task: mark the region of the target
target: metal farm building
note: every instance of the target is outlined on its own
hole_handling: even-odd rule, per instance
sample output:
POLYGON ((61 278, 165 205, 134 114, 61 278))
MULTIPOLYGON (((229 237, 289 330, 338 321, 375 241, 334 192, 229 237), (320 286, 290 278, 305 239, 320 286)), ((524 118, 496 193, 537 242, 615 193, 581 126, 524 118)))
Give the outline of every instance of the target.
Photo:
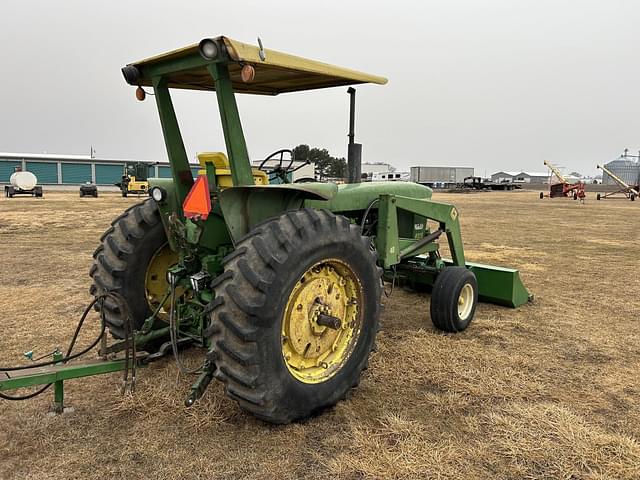
POLYGON ((491 180, 498 183, 505 182, 521 183, 544 184, 549 183, 550 173, 548 172, 513 171, 500 171, 491 175, 491 180))
MULTIPOLYGON (((16 166, 25 171, 29 171, 36 175, 39 185, 78 185, 89 182, 99 185, 113 185, 121 180, 125 164, 139 162, 149 164, 149 176, 165 178, 171 177, 171 171, 168 163, 164 162, 143 161, 127 159, 99 159, 88 156, 73 155, 32 154, 22 153, 0 153, 0 184, 7 184, 12 173, 16 172, 16 166)), ((192 169, 195 176, 199 167, 194 165, 192 169)))

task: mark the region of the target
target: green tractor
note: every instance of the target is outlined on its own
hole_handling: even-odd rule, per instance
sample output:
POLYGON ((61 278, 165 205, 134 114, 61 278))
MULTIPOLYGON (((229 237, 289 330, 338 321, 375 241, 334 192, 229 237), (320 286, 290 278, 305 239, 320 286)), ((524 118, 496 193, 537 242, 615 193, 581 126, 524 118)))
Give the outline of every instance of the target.
MULTIPOLYGON (((431 200, 432 190, 410 182, 362 183, 354 175, 347 184, 269 182, 264 172, 251 166, 236 102, 236 93, 268 95, 367 83, 385 84, 387 79, 246 44, 224 37, 202 39, 200 43, 125 66, 122 74, 143 101, 146 87, 151 87, 156 101, 173 178, 149 178, 149 199, 126 210, 105 233, 94 255, 91 292, 98 299, 105 324, 117 341, 101 353, 123 351, 122 342, 154 355, 171 349, 180 365, 179 349, 187 344, 207 348, 207 354, 185 403, 191 406, 214 377, 224 383, 226 393, 245 410, 266 421, 282 424, 306 418, 340 401, 358 383, 375 343, 385 280, 431 289, 431 319, 436 328, 452 333, 465 330, 473 318, 478 299, 514 308, 530 300, 516 270, 466 262, 461 235, 458 210, 452 205, 431 200), (201 170, 194 180, 171 99, 170 89, 215 90, 227 151, 198 154, 201 170), (440 256, 439 237, 446 238, 451 259, 440 256)), ((65 379, 101 372, 67 368, 65 379)), ((126 368, 121 361, 108 371, 126 368)))

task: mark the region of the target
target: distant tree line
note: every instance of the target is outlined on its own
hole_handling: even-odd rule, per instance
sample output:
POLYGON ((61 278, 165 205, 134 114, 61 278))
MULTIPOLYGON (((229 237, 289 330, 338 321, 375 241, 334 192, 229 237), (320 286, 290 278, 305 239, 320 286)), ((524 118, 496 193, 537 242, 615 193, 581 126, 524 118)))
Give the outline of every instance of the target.
POLYGON ((347 174, 347 163, 345 157, 335 157, 331 156, 327 149, 311 148, 305 144, 300 144, 293 149, 295 159, 303 161, 307 160, 314 164, 316 172, 320 175, 321 179, 330 178, 345 178, 347 174))

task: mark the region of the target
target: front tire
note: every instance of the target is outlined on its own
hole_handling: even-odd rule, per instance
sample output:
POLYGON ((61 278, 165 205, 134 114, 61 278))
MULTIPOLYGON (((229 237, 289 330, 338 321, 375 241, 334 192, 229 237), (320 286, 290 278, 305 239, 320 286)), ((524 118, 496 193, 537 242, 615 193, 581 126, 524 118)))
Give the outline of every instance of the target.
POLYGON ((287 423, 309 417, 337 403, 358 383, 375 341, 380 310, 381 271, 376 265, 376 256, 367 238, 360 235, 360 228, 344 217, 325 211, 304 209, 286 213, 258 225, 236 245, 236 250, 224 260, 224 273, 213 282, 215 296, 211 306, 211 322, 207 333, 210 339, 209 359, 217 366, 213 375, 225 384, 225 392, 243 408, 261 419, 274 423, 287 423), (320 314, 339 320, 339 326, 321 326, 320 314))
POLYGON ((445 268, 438 274, 432 290, 430 310, 431 318, 435 327, 446 332, 460 332, 467 328, 474 316, 478 298, 478 287, 476 278, 473 272, 464 267, 454 266, 445 268))

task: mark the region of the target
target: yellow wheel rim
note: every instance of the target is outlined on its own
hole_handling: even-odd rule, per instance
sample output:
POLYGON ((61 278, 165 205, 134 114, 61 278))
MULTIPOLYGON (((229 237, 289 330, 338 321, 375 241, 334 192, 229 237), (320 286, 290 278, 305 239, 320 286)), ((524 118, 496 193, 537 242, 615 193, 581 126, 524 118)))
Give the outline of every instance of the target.
MULTIPOLYGON (((170 267, 176 264, 179 260, 178 254, 171 249, 168 243, 166 243, 158 249, 151 259, 147 268, 145 279, 145 292, 147 301, 152 312, 156 311, 169 289, 169 285, 167 279, 167 272, 170 267)), ((168 299, 158 313, 159 318, 165 320, 168 318, 168 299)), ((176 297, 182 293, 176 289, 176 297)))
POLYGON ((347 263, 337 259, 328 259, 315 264, 304 273, 290 293, 282 321, 282 353, 289 372, 298 380, 305 383, 319 383, 327 380, 336 374, 348 360, 356 345, 361 332, 363 295, 361 285, 356 275, 347 263), (339 326, 335 328, 319 324, 318 321, 326 318, 339 319, 339 326))

